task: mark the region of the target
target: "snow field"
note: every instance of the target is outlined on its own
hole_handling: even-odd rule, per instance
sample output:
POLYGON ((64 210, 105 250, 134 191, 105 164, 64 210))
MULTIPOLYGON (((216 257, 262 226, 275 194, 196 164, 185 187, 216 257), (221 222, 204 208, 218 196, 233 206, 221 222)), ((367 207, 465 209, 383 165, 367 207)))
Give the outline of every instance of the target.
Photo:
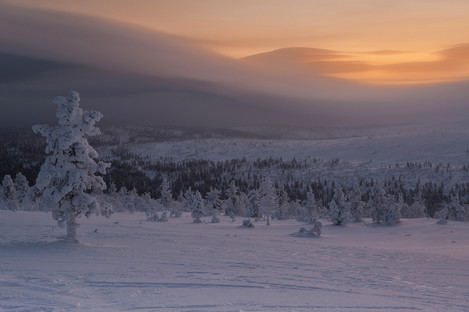
POLYGON ((334 226, 325 221, 321 238, 297 237, 293 234, 303 227, 310 227, 294 220, 272 220, 269 227, 262 221, 255 223, 255 228, 241 228, 242 217, 231 223, 231 218, 223 216, 219 224, 209 223, 210 217, 202 218, 207 223, 193 224, 189 214, 184 214, 182 218, 170 219, 168 223, 148 222, 144 214, 117 213, 109 219, 94 216, 77 220, 81 224, 78 232, 81 242, 77 245, 63 243, 56 238, 65 234, 65 229, 58 228, 49 213, 0 211, 0 311, 462 311, 469 311, 469 223, 450 222, 446 225, 437 225, 435 219, 405 219, 394 227, 372 225, 370 220, 344 226, 334 226))

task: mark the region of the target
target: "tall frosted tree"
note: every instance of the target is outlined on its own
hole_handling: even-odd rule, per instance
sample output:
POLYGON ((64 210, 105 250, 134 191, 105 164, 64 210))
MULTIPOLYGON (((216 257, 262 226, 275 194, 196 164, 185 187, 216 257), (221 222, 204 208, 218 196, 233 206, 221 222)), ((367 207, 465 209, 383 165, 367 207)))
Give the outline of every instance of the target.
MULTIPOLYGON (((29 190, 29 184, 26 177, 20 172, 16 174, 14 181, 14 185, 17 192, 16 196, 19 203, 19 204, 23 204, 24 200, 25 202, 25 197, 26 197, 29 190)), ((23 209, 25 209, 24 206, 23 209)))
POLYGON ((236 213, 237 213, 239 204, 239 190, 237 186, 236 185, 234 180, 232 180, 229 185, 228 189, 226 191, 227 198, 225 204, 225 214, 231 217, 233 221, 234 221, 236 213))
POLYGON ((73 242, 78 242, 77 229, 79 225, 75 219, 81 215, 101 214, 108 215, 112 212, 109 204, 101 205, 96 198, 93 193, 106 189, 106 185, 102 177, 95 173, 104 174, 110 164, 96 160, 99 154, 89 144, 86 138, 100 134, 100 130, 94 125, 103 117, 101 113, 94 111, 83 111, 79 106, 80 98, 78 92, 71 91, 67 97, 61 96, 56 97, 53 102, 59 106, 56 115, 58 119, 58 125, 54 127, 46 125, 33 125, 33 132, 42 134, 46 139, 46 151, 48 155, 39 172, 33 191, 42 210, 51 210, 53 218, 61 225, 66 224, 67 230, 66 241, 73 242))
POLYGON ((350 214, 352 215, 353 219, 353 221, 358 222, 362 221, 362 218, 364 214, 366 204, 362 199, 362 195, 359 186, 355 185, 354 185, 352 189, 347 193, 348 202, 350 214))
POLYGON ((218 189, 210 187, 210 191, 207 194, 206 202, 205 207, 206 211, 212 215, 212 223, 219 223, 220 221, 218 217, 222 210, 223 203, 221 199, 220 198, 220 192, 218 189))
POLYGON ((272 214, 278 207, 278 197, 274 186, 268 177, 264 179, 261 185, 261 213, 266 219, 266 224, 270 226, 270 219, 272 214))
POLYGON ((260 190, 254 189, 249 192, 249 199, 250 203, 249 208, 249 217, 254 218, 258 221, 260 217, 261 196, 259 191, 260 190))
POLYGON ((386 210, 386 192, 383 188, 382 186, 378 185, 373 191, 367 204, 370 216, 371 216, 373 222, 376 223, 381 223, 383 220, 383 216, 386 210))
POLYGON ((169 183, 167 179, 165 178, 164 177, 160 188, 161 197, 160 198, 160 204, 165 208, 170 208, 173 201, 173 198, 171 188, 169 183))
POLYGON ((1 195, 5 205, 6 209, 15 211, 19 209, 19 206, 17 198, 17 193, 13 180, 10 175, 5 175, 2 180, 2 184, 3 194, 0 194, 1 195))
POLYGON ((463 205, 462 206, 458 195, 452 194, 451 195, 451 200, 450 202, 445 209, 446 209, 446 219, 451 220, 460 221, 464 221, 465 219, 465 209, 463 205))
POLYGON ((197 191, 194 196, 194 198, 192 210, 191 215, 193 219, 194 217, 193 223, 202 223, 201 219, 199 219, 205 215, 204 203, 203 200, 201 193, 197 191))
POLYGON ((382 216, 382 220, 384 224, 389 225, 394 225, 400 221, 401 213, 400 215, 400 210, 401 206, 399 201, 396 201, 392 195, 387 194, 386 196, 385 203, 385 209, 382 216))
POLYGON ((329 204, 330 216, 330 221, 335 225, 345 225, 350 218, 350 216, 347 208, 347 204, 345 200, 345 196, 340 186, 335 189, 333 198, 329 204))

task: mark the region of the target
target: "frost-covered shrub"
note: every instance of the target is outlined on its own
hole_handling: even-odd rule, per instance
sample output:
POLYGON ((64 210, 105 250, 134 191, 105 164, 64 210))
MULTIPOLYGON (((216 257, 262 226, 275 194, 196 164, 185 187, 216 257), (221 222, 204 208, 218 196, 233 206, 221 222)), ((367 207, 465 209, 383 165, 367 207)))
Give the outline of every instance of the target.
POLYGON ((155 222, 160 220, 159 216, 157 212, 155 212, 153 213, 147 217, 147 221, 155 221, 155 222))
POLYGON ((168 222, 167 212, 165 210, 164 213, 163 211, 159 220, 161 222, 168 222))
POLYGON ((254 224, 250 221, 252 220, 247 219, 243 220, 243 222, 242 227, 247 228, 254 228, 254 224))
POLYGON ((177 218, 181 217, 183 213, 182 208, 182 204, 178 201, 173 201, 170 206, 170 217, 173 218, 177 218))
POLYGON ((79 93, 71 91, 67 97, 61 96, 55 98, 53 102, 58 105, 57 117, 59 125, 54 127, 46 125, 33 125, 33 131, 46 137, 46 151, 48 155, 40 170, 34 187, 31 191, 43 211, 51 209, 53 218, 58 221, 59 225, 66 223, 67 227, 67 233, 66 240, 72 242, 78 242, 77 231, 78 224, 75 219, 81 215, 85 215, 109 213, 113 210, 107 205, 101 205, 94 195, 107 188, 102 176, 95 173, 105 174, 106 169, 111 165, 97 160, 99 154, 88 144, 87 137, 99 135, 101 131, 94 125, 103 117, 101 113, 94 111, 83 111, 79 106, 79 93))
POLYGON ((321 233, 322 223, 316 219, 315 218, 312 222, 313 226, 310 230, 307 230, 307 229, 303 227, 299 230, 298 235, 301 236, 305 236, 320 237, 321 233))

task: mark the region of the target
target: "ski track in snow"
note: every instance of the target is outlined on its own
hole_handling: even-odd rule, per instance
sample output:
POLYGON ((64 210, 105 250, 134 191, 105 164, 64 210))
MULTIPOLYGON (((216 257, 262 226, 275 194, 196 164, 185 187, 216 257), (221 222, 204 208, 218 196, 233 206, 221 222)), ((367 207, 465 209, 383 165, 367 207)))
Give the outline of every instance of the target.
POLYGON ((73 247, 56 239, 65 232, 57 227, 49 214, 37 212, 18 212, 0 211, 0 311, 469 311, 469 223, 451 222, 447 225, 437 225, 433 219, 418 219, 406 220, 394 227, 358 223, 340 227, 325 222, 321 239, 292 236, 305 224, 293 220, 279 221, 273 219, 271 227, 257 221, 252 229, 241 228, 242 218, 233 223, 225 216, 220 224, 193 224, 188 214, 165 223, 146 222, 143 214, 117 213, 109 219, 98 217, 80 219, 79 233, 82 243, 73 247))

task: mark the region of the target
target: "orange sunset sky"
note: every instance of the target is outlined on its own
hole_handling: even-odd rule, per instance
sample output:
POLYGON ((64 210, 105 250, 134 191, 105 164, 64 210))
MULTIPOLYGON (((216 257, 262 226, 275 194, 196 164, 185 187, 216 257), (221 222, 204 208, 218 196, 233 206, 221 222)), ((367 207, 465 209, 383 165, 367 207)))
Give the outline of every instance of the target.
POLYGON ((131 1, 125 0, 88 0, 72 1, 50 0, 14 0, 15 4, 38 7, 103 17, 191 39, 195 44, 230 58, 240 58, 284 48, 299 47, 321 49, 325 51, 318 60, 318 54, 305 51, 294 56, 307 67, 314 67, 315 72, 325 76, 337 77, 372 84, 416 84, 469 80, 469 0, 395 0, 391 1, 373 0, 177 0, 166 1, 142 0, 131 1))

